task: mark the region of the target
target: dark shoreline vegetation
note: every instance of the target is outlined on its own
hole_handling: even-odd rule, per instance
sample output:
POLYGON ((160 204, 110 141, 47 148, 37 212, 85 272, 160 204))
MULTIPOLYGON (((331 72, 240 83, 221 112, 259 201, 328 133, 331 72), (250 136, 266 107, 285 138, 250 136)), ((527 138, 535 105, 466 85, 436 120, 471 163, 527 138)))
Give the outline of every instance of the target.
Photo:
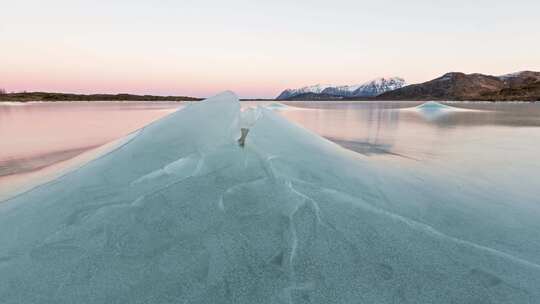
POLYGON ((20 102, 43 101, 49 102, 64 101, 200 101, 202 98, 183 96, 164 96, 146 95, 124 94, 83 94, 61 93, 39 92, 21 92, 17 93, 0 93, 0 102, 20 102))
MULTIPOLYGON (((8 93, 3 89, 0 88, 0 102, 31 102, 35 101, 48 102, 77 101, 200 101, 206 98, 183 96, 166 96, 146 95, 126 94, 128 93, 116 94, 79 94, 67 93, 45 92, 28 92, 8 93)), ((239 100, 244 101, 275 101, 275 99, 255 98, 251 99, 248 98, 239 100)))

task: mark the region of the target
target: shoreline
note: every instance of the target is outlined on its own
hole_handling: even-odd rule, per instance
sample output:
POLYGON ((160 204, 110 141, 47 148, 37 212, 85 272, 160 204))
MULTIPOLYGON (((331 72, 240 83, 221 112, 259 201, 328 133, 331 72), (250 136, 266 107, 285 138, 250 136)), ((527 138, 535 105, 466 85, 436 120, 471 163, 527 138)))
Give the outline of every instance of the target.
POLYGON ((539 101, 522 101, 518 100, 512 101, 497 101, 475 100, 405 100, 378 100, 374 99, 356 100, 339 99, 331 100, 323 100, 325 99, 317 100, 300 100, 274 100, 281 103, 288 102, 325 102, 340 103, 371 102, 375 103, 379 102, 396 103, 402 102, 419 103, 423 103, 431 101, 442 103, 446 103, 453 104, 451 103, 460 104, 533 104, 539 101))
POLYGON ((204 98, 185 96, 173 96, 143 95, 122 93, 116 94, 109 94, 105 93, 91 94, 64 93, 54 92, 15 92, 13 93, 6 93, 0 94, 0 102, 30 102, 34 101, 49 102, 54 102, 65 101, 69 102, 78 101, 86 102, 91 101, 148 101, 200 101, 204 98))
POLYGON ((93 103, 97 104, 102 103, 151 103, 158 104, 163 103, 161 104, 174 103, 184 103, 195 102, 199 100, 194 101, 188 100, 61 100, 57 101, 49 100, 31 100, 27 101, 13 100, 0 100, 0 105, 13 105, 36 104, 70 104, 81 103, 79 104, 88 103, 93 103))
POLYGON ((0 159, 0 178, 6 178, 12 176, 39 171, 39 170, 73 158, 85 152, 106 144, 106 142, 100 144, 73 148, 36 154, 18 158, 12 158, 0 159))
POLYGON ((125 136, 105 143, 86 150, 72 157, 59 161, 38 169, 17 174, 0 176, 0 204, 4 203, 26 192, 31 191, 35 188, 44 185, 76 170, 99 158, 104 156, 113 151, 119 148, 137 136, 140 130, 137 130, 125 136))

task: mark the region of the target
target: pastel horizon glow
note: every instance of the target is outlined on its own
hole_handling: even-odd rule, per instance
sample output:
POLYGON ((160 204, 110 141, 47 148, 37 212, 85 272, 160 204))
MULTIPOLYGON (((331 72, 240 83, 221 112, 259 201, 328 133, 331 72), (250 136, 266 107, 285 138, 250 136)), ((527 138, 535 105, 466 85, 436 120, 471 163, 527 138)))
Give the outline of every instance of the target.
POLYGON ((213 0, 153 1, 130 0, 102 1, 53 0, 49 1, 27 0, 11 1, 3 0, 0 22, 0 87, 10 91, 48 91, 82 93, 124 93, 207 97, 224 90, 232 90, 244 98, 273 98, 284 89, 321 83, 358 84, 382 76, 401 76, 409 83, 423 82, 451 71, 497 75, 524 70, 540 70, 540 2, 535 0, 497 1, 466 1, 462 0, 439 2, 423 0, 401 1, 282 1, 213 0))

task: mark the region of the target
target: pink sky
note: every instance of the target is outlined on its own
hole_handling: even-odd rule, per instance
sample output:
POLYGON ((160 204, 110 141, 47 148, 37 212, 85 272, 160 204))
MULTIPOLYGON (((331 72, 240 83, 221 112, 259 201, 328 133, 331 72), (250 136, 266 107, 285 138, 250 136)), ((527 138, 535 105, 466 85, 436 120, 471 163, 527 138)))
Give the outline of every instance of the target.
POLYGON ((481 0, 473 4, 465 0, 439 4, 418 0, 405 3, 338 0, 338 4, 319 1, 300 1, 293 4, 283 1, 263 1, 255 3, 242 0, 231 0, 226 3, 210 0, 173 2, 165 1, 158 5, 143 1, 87 2, 56 0, 46 2, 35 0, 21 0, 7 5, 2 10, 11 12, 0 19, 0 86, 10 91, 53 91, 83 93, 127 93, 169 95, 209 96, 224 90, 233 90, 243 98, 274 97, 284 89, 321 83, 342 84, 358 84, 380 76, 400 76, 410 83, 426 81, 450 71, 477 72, 496 75, 523 70, 540 70, 540 25, 536 14, 540 9, 538 1, 497 2, 481 0))

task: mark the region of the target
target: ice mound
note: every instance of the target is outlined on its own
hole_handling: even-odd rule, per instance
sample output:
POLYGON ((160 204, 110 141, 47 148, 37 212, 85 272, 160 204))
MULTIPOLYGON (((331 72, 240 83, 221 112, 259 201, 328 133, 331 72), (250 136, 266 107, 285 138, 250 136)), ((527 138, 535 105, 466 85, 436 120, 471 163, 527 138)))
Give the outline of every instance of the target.
POLYGON ((460 192, 436 196, 440 187, 436 182, 422 181, 420 188, 406 172, 388 172, 372 166, 367 160, 293 124, 269 109, 260 108, 242 112, 235 94, 226 92, 199 103, 195 103, 145 127, 119 148, 56 180, 0 204, 0 298, 2 303, 392 303, 536 303, 540 301, 540 273, 537 232, 532 220, 523 215, 521 224, 533 227, 518 238, 507 229, 504 220, 494 220, 501 206, 494 206, 486 212, 478 201, 473 212, 465 209, 460 192), (237 142, 243 127, 250 128, 243 149, 237 142), (417 188, 433 190, 428 196, 417 188))
POLYGON ((267 108, 275 110, 285 110, 289 108, 289 106, 282 103, 275 102, 273 103, 266 105, 266 109, 267 108))
POLYGON ((454 112, 464 111, 466 110, 450 106, 433 101, 429 101, 414 107, 402 109, 408 111, 412 111, 417 113, 421 115, 425 118, 429 120, 435 120, 445 116, 454 112))
POLYGON ((452 110, 456 108, 449 106, 433 101, 429 101, 415 107, 416 109, 423 110, 427 110, 431 111, 436 110, 452 110))

